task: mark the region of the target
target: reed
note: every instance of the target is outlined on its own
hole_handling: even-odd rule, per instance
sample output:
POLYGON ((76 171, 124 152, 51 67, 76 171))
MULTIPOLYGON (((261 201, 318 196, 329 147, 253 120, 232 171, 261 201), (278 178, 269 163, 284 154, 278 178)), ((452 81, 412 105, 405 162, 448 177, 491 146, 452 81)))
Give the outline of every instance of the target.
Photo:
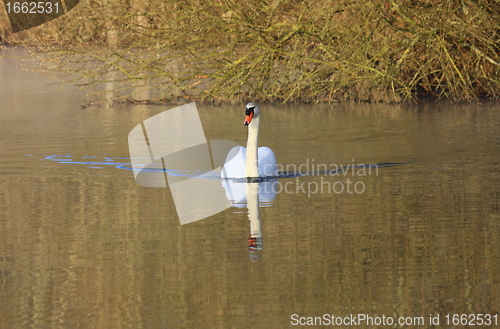
POLYGON ((294 101, 310 102, 351 100, 381 102, 399 102, 424 96, 437 96, 459 101, 483 97, 496 98, 500 95, 499 73, 500 57, 500 2, 490 0, 410 1, 406 0, 326 1, 254 1, 241 2, 230 0, 203 1, 153 0, 147 2, 116 0, 101 1, 85 0, 71 12, 48 24, 30 31, 25 42, 37 46, 37 60, 42 60, 44 71, 58 73, 65 72, 68 79, 87 87, 104 82, 114 82, 121 92, 115 93, 116 97, 125 99, 134 98, 132 91, 142 86, 157 90, 156 99, 187 98, 220 102, 243 99, 285 102, 294 101))

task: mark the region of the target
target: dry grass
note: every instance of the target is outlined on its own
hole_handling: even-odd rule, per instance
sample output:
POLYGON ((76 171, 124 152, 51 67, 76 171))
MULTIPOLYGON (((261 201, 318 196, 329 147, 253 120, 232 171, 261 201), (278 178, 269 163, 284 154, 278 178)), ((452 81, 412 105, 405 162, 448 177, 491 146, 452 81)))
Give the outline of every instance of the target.
POLYGON ((469 100, 481 97, 497 98, 500 94, 499 78, 500 52, 500 2, 482 0, 416 1, 400 0, 346 1, 257 1, 241 2, 225 0, 213 1, 152 0, 147 2, 116 0, 100 1, 83 1, 73 11, 48 25, 32 30, 26 42, 37 45, 47 71, 65 72, 77 83, 88 86, 112 80, 123 91, 119 97, 131 98, 130 87, 148 86, 160 91, 156 98, 188 97, 214 101, 225 101, 241 98, 272 101, 329 101, 344 100, 398 102, 425 94, 459 100, 469 100))

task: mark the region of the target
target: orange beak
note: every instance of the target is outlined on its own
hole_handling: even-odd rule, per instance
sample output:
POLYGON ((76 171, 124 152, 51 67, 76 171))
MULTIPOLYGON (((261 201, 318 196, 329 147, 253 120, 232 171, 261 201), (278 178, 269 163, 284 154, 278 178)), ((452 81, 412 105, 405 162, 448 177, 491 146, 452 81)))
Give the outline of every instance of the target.
POLYGON ((254 113, 255 112, 251 111, 248 116, 247 114, 244 122, 245 125, 249 125, 251 122, 254 115, 254 113))

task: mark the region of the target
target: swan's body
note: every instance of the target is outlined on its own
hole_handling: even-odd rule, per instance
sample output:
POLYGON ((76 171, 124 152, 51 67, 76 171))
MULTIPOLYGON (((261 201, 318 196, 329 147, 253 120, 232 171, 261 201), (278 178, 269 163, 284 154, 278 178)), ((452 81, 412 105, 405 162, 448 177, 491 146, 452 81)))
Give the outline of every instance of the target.
POLYGON ((249 178, 276 177, 278 174, 276 163, 276 158, 272 150, 267 147, 258 147, 258 135, 261 115, 259 107, 254 103, 248 103, 246 106, 246 114, 245 125, 248 125, 248 133, 247 148, 236 146, 229 151, 223 168, 221 174, 221 178, 249 178))
POLYGON ((253 161, 247 161, 247 154, 248 156, 247 148, 240 146, 235 146, 230 151, 227 156, 221 175, 222 178, 236 178, 259 177, 277 177, 276 166, 276 159, 272 150, 267 147, 259 147, 257 154, 257 166, 258 170, 257 172, 253 171, 254 167, 247 170, 248 163, 253 164, 253 161))

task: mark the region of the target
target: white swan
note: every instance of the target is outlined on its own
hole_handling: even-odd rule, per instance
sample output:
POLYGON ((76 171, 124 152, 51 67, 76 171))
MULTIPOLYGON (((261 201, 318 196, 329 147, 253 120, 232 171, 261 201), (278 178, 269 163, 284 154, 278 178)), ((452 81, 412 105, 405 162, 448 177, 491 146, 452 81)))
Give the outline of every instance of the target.
POLYGON ((236 146, 231 149, 228 154, 221 173, 221 178, 244 178, 275 177, 278 175, 276 163, 276 158, 272 150, 267 147, 258 147, 258 136, 261 114, 259 107, 255 103, 251 102, 246 105, 246 116, 244 124, 248 126, 248 133, 247 148, 240 146, 236 146))

